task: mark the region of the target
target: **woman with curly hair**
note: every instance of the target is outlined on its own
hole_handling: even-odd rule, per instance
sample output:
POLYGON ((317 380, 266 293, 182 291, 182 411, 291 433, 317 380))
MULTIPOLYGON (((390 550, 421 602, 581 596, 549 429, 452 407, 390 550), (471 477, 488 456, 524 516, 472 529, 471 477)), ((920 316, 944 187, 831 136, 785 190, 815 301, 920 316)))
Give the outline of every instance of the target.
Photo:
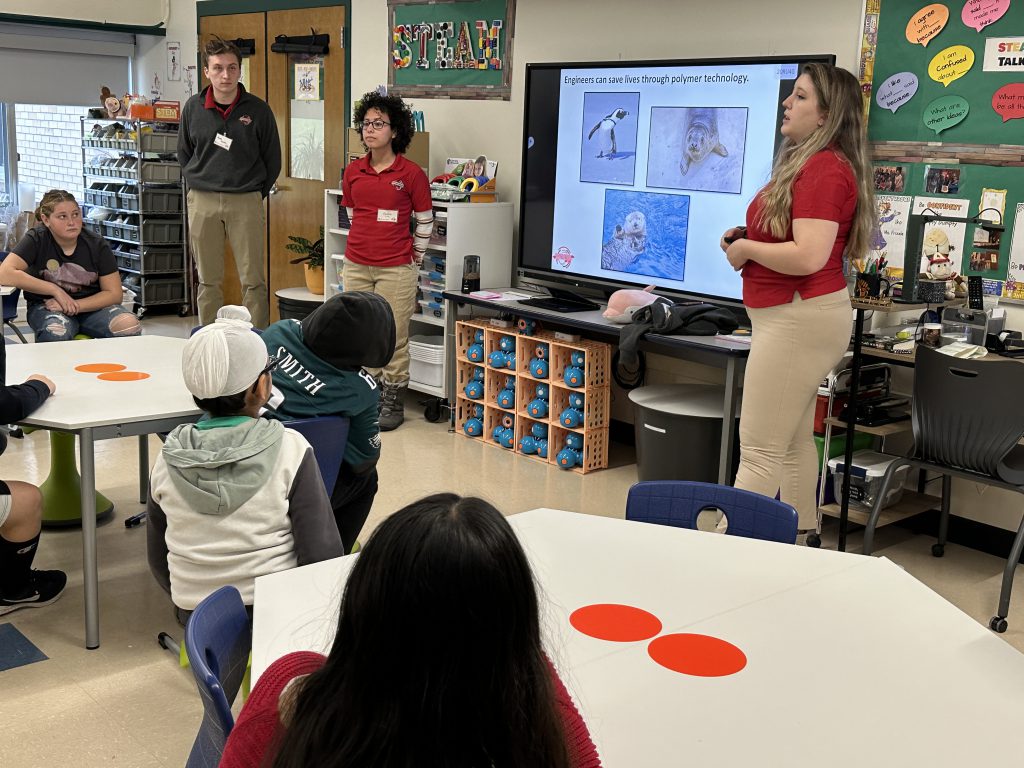
POLYGON ((351 226, 346 245, 342 279, 344 290, 374 292, 386 298, 395 316, 396 340, 394 356, 384 368, 369 371, 382 383, 380 431, 394 430, 404 421, 403 397, 409 378, 408 325, 415 308, 419 269, 431 233, 433 217, 429 185, 425 171, 403 156, 414 135, 412 112, 400 98, 373 91, 363 95, 356 108, 354 123, 368 154, 346 166, 342 184, 342 201, 347 209, 351 226), (415 237, 410 232, 410 219, 415 216, 415 237))

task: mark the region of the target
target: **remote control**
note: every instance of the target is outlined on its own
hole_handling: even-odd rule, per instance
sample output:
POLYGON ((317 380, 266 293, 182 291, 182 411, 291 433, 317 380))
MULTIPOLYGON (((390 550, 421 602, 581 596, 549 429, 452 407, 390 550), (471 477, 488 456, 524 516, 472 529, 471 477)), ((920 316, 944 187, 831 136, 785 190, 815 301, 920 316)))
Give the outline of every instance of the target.
POLYGON ((983 303, 983 297, 982 276, 968 276, 968 308, 980 310, 984 308, 983 303))

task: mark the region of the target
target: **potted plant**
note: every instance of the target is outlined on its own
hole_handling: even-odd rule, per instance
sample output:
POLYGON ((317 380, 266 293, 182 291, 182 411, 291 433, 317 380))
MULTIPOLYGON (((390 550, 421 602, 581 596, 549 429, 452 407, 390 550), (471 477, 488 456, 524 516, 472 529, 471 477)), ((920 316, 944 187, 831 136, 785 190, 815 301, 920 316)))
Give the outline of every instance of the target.
POLYGON ((294 264, 304 263, 306 286, 311 293, 319 295, 324 294, 324 230, 322 225, 319 230, 320 238, 314 242, 300 236, 289 235, 288 238, 291 242, 286 245, 286 249, 301 254, 298 258, 291 259, 289 263, 294 264))

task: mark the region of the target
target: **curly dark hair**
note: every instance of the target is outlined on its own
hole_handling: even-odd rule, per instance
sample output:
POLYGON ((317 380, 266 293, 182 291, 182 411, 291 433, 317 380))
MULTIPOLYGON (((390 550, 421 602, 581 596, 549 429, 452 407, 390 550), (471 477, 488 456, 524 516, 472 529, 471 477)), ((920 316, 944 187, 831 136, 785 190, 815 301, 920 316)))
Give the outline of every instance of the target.
MULTIPOLYGON (((371 109, 377 109, 383 114, 387 115, 393 132, 392 143, 392 149, 397 154, 405 153, 415 133, 412 112, 399 96, 383 96, 376 91, 371 91, 361 97, 354 115, 354 126, 362 133, 361 125, 367 112, 371 109)), ((364 149, 369 149, 367 148, 364 142, 364 149)))

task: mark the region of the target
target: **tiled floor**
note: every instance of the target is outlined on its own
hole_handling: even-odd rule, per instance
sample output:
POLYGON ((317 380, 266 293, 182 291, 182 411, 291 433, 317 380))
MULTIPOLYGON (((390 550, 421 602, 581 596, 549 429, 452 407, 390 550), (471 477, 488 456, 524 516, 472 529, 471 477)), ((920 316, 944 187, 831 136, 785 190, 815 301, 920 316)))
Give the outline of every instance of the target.
MULTIPOLYGON (((97 450, 97 485, 116 505, 114 519, 99 527, 101 647, 93 651, 84 650, 81 541, 79 530, 45 531, 37 560, 40 567, 60 567, 69 573, 69 586, 59 602, 44 609, 14 612, 0 621, 10 621, 48 656, 48 660, 0 673, 0 722, 5 723, 0 744, 0 766, 7 768, 72 765, 95 766, 183 766, 202 713, 191 675, 178 667, 176 658, 159 648, 154 638, 162 629, 180 637, 168 600, 149 574, 145 554, 145 528, 125 530, 122 519, 139 510, 137 480, 137 442, 133 438, 101 442, 97 450)), ((583 477, 538 464, 447 432, 445 426, 426 423, 411 396, 405 426, 384 436, 380 491, 362 538, 388 513, 426 494, 446 490, 486 497, 508 514, 544 505, 606 516, 621 516, 627 487, 636 480, 631 449, 613 446, 611 469, 583 477)), ((929 540, 898 529, 882 529, 878 536, 878 554, 888 556, 979 621, 987 621, 996 604, 1003 561, 951 544, 942 560, 931 558, 929 540)), ((39 483, 49 471, 46 433, 36 433, 12 443, 2 458, 2 477, 39 483)), ((1024 577, 1019 576, 1008 632, 1002 638, 1024 651, 1024 577)), ((145 320, 145 332, 185 336, 193 320, 155 317, 145 320)), ((159 440, 151 438, 151 458, 159 451, 159 440)), ((834 535, 827 531, 824 544, 834 546, 834 535)), ((853 536, 851 549, 859 547, 859 537, 853 536)))

